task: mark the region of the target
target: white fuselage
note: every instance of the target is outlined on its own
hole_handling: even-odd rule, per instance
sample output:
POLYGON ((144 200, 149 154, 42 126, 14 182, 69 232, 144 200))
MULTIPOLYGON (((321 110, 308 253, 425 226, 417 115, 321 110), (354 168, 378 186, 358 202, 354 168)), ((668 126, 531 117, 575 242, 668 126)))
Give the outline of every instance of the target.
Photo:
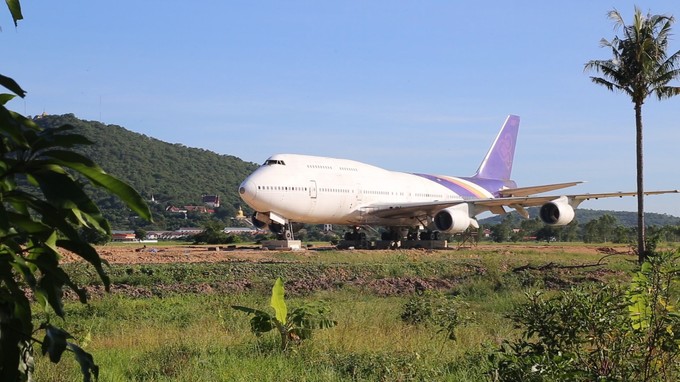
POLYGON ((398 204, 494 197, 488 190, 466 179, 443 176, 421 175, 390 171, 366 164, 350 160, 291 154, 279 154, 271 157, 242 183, 239 190, 241 198, 255 211, 272 213, 290 221, 315 224, 331 224, 354 225, 370 224, 400 226, 398 225, 414 225, 413 219, 406 218, 394 219, 377 218, 368 214, 372 206, 394 203, 398 204), (464 188, 466 196, 454 191, 457 187, 464 188))

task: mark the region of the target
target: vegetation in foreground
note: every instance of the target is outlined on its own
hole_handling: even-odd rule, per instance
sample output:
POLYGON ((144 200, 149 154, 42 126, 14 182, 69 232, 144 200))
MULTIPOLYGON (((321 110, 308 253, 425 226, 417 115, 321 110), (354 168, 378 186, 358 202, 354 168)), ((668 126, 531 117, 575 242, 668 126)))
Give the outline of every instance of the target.
MULTIPOLYGON (((289 380, 318 381, 409 381, 432 380, 471 381, 499 379, 501 361, 500 350, 514 344, 527 340, 528 323, 517 318, 517 307, 533 302, 526 297, 540 295, 546 306, 558 305, 553 299, 577 290, 628 290, 637 268, 634 255, 610 255, 597 266, 579 267, 584 264, 596 264, 602 256, 565 254, 555 251, 509 246, 505 250, 413 251, 279 253, 271 256, 278 260, 265 263, 248 263, 115 265, 111 267, 112 294, 97 294, 96 277, 79 264, 71 264, 69 270, 93 295, 90 305, 67 304, 68 319, 64 325, 98 361, 101 381, 289 380), (253 337, 248 316, 230 306, 268 307, 274 280, 280 276, 285 283, 288 305, 297 307, 321 302, 331 310, 329 316, 338 326, 314 332, 314 337, 281 351, 281 336, 274 331, 253 337)), ((78 370, 67 360, 56 366, 39 357, 36 366, 41 381, 69 381, 78 379, 78 370)), ((678 300, 673 287, 667 301, 678 300)), ((558 380, 547 374, 535 380, 558 380)), ((535 335, 528 342, 536 343, 535 335)))

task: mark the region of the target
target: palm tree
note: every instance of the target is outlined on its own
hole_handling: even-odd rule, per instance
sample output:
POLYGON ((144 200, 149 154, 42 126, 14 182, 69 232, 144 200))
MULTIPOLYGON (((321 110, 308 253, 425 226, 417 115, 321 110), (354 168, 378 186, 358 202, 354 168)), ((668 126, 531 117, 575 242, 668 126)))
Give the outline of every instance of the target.
POLYGON ((637 193, 638 211, 637 248, 639 261, 643 262, 647 257, 645 242, 643 171, 643 139, 642 106, 649 95, 654 94, 660 100, 680 94, 680 87, 667 85, 671 81, 680 77, 680 50, 669 56, 667 52, 668 42, 674 17, 663 15, 643 15, 638 7, 635 7, 633 23, 627 26, 618 10, 609 11, 608 16, 615 24, 616 29, 623 28, 623 38, 616 36, 610 41, 602 38, 600 46, 611 48, 613 58, 606 60, 591 60, 585 66, 585 70, 593 70, 603 75, 603 77, 590 77, 593 82, 604 86, 611 91, 620 91, 630 96, 634 105, 636 130, 637 193))

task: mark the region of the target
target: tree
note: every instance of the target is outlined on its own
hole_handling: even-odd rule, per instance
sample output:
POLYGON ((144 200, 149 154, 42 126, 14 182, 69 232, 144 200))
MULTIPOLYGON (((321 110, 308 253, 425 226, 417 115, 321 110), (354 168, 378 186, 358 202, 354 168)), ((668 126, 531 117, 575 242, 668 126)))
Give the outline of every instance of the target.
POLYGON ((515 220, 513 214, 506 214, 500 223, 496 225, 491 227, 491 235, 494 242, 504 242, 510 240, 515 220))
POLYGON ((636 6, 632 23, 627 25, 617 10, 610 11, 608 16, 614 23, 616 28, 623 28, 623 38, 616 36, 610 41, 602 38, 601 46, 611 48, 613 58, 606 60, 592 60, 585 64, 585 70, 593 70, 602 73, 603 77, 590 76, 594 83, 604 86, 611 91, 620 91, 630 96, 634 105, 636 132, 636 150, 638 223, 637 242, 638 259, 641 264, 648 256, 645 247, 645 239, 643 169, 643 136, 642 107, 647 97, 653 94, 660 100, 680 94, 680 87, 668 85, 671 81, 680 77, 680 51, 667 55, 668 41, 674 20, 673 16, 644 14, 636 6))
MULTIPOLYGON (((71 336, 65 331, 46 322, 35 329, 28 293, 32 294, 39 305, 63 318, 65 314, 62 301, 63 288, 68 287, 77 294, 81 302, 86 302, 86 295, 59 265, 60 250, 68 250, 94 266, 107 291, 110 283, 101 258, 82 233, 85 229, 111 236, 110 226, 84 189, 85 184, 91 184, 119 198, 142 218, 151 219, 150 211, 141 196, 131 187, 105 172, 90 159, 73 151, 74 147, 93 143, 73 131, 73 126, 67 125, 43 130, 31 120, 6 108, 5 104, 16 96, 25 97, 25 91, 11 78, 0 75, 0 85, 14 94, 0 94, 0 355, 0 381, 32 380, 33 368, 33 344, 40 344, 43 355, 47 354, 52 362, 59 362, 63 353, 68 350, 73 353, 80 365, 85 381, 98 376, 98 368, 91 355, 69 340, 71 336), (34 337, 39 331, 46 333, 41 341, 34 337)), ((6 0, 15 23, 22 18, 18 0, 6 0)))
POLYGON ((583 236, 586 243, 597 242, 606 242, 613 241, 618 226, 616 218, 609 214, 605 214, 597 219, 592 220, 585 224, 583 236))
POLYGON ((231 237, 224 232, 224 228, 221 222, 217 221, 212 221, 204 224, 204 230, 200 233, 194 236, 194 243, 197 244, 201 243, 210 244, 228 244, 233 241, 233 237, 231 237))
POLYGON ((577 220, 574 220, 565 226, 558 229, 560 236, 560 241, 568 242, 575 241, 579 240, 579 234, 580 228, 579 224, 577 220))
POLYGON ((141 228, 136 228, 134 231, 135 238, 138 240, 145 240, 147 236, 147 231, 141 228))

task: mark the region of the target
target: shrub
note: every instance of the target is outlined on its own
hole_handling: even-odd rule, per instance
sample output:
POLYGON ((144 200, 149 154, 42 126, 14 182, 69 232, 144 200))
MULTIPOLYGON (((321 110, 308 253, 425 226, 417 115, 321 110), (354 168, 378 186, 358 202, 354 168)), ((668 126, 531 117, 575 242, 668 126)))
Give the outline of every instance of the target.
POLYGON ((501 348, 489 357, 494 366, 491 375, 495 381, 547 381, 638 380, 642 381, 673 380, 680 375, 680 366, 677 361, 680 351, 680 317, 676 310, 678 299, 677 288, 679 267, 677 254, 666 253, 652 255, 634 276, 629 288, 601 285, 573 288, 547 300, 540 292, 527 295, 529 302, 517 308, 511 318, 524 330, 522 338, 504 343, 501 348))
POLYGON ((460 309, 463 303, 457 299, 448 297, 439 291, 428 291, 419 292, 409 298, 403 307, 401 317, 402 321, 414 325, 432 325, 438 328, 438 333, 445 333, 447 338, 451 340, 456 340, 455 329, 466 320, 460 315, 460 309))

